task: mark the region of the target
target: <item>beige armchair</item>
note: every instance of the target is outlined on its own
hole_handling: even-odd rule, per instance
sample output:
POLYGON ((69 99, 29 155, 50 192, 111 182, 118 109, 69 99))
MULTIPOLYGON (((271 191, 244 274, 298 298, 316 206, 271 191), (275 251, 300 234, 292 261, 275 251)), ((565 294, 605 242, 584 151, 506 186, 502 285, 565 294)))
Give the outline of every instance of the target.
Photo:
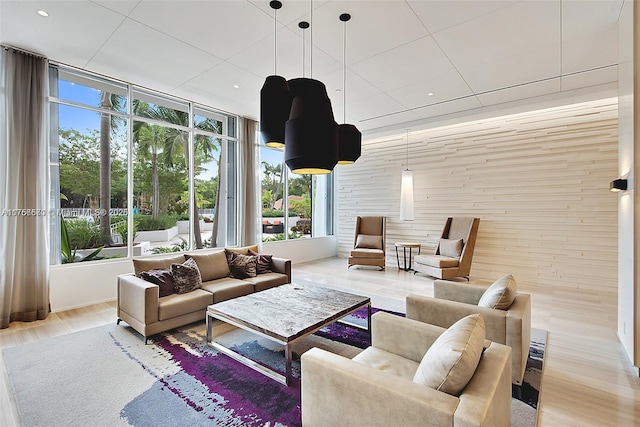
POLYGON ((462 318, 471 314, 481 314, 484 319, 486 327, 486 339, 512 347, 512 382, 521 386, 529 353, 531 330, 531 298, 529 294, 518 293, 510 307, 506 310, 486 308, 477 305, 484 292, 490 285, 479 285, 439 280, 435 280, 434 285, 434 298, 415 295, 409 295, 406 299, 406 314, 407 318, 446 328, 462 318))
POLYGON ((445 279, 457 277, 465 277, 468 281, 470 272, 480 219, 478 218, 449 217, 446 222, 440 239, 433 255, 424 254, 418 255, 414 258, 414 274, 419 273, 423 273, 441 279, 445 279))
POLYGON ((372 345, 352 360, 314 347, 301 356, 301 393, 302 425, 308 427, 323 426, 454 426, 499 427, 511 425, 510 348, 499 344, 484 342, 489 344, 482 354, 478 365, 470 380, 458 397, 412 381, 423 356, 445 329, 382 312, 372 315, 372 345))
POLYGON ((386 261, 386 218, 383 216, 357 216, 354 243, 354 248, 351 252, 348 261, 348 269, 353 265, 358 265, 377 266, 384 270, 386 261))

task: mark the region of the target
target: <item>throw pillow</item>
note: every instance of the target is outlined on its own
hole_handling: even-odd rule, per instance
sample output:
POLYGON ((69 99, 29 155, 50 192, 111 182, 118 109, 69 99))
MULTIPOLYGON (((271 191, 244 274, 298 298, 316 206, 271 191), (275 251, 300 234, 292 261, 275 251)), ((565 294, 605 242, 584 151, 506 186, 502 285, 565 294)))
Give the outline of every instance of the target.
POLYGON ((155 269, 169 269, 173 263, 181 263, 185 261, 185 256, 181 254, 176 256, 160 258, 155 257, 151 258, 133 259, 134 270, 137 277, 139 277, 141 272, 150 270, 155 269))
POLYGON ((228 257, 228 253, 234 252, 238 254, 247 255, 249 254, 249 251, 258 251, 258 246, 256 245, 251 245, 249 246, 239 247, 225 248, 225 252, 226 252, 228 257))
POLYGON ((250 277, 256 277, 257 273, 257 257, 249 255, 245 255, 234 253, 229 253, 229 268, 231 272, 231 276, 238 279, 242 279, 250 277))
POLYGON ((257 269, 257 274, 263 274, 272 272, 270 268, 272 261, 273 255, 261 254, 257 253, 252 250, 249 250, 249 255, 256 257, 257 269))
POLYGON ((357 248, 380 249, 382 249, 382 236, 371 235, 359 234, 357 238, 355 247, 357 248))
POLYGON ((414 376, 413 381, 455 396, 460 394, 474 374, 482 354, 485 337, 485 324, 483 318, 478 314, 473 314, 456 322, 437 338, 424 356, 414 376))
POLYGON ((171 271, 173 275, 175 284, 174 289, 177 294, 187 293, 202 287, 202 279, 197 264, 193 258, 190 258, 182 264, 171 264, 171 271))
POLYGON ((159 286, 159 297, 163 297, 174 293, 174 287, 175 285, 173 276, 169 267, 165 269, 155 269, 143 272, 140 273, 139 277, 146 281, 150 282, 159 286))
POLYGON ((478 302, 478 306, 481 307, 504 310, 509 309, 516 297, 517 293, 517 288, 515 278, 510 274, 502 277, 495 281, 483 294, 478 302))
POLYGON ((207 253, 201 253, 185 254, 185 257, 193 259, 197 265, 200 271, 202 279, 205 282, 229 276, 230 272, 228 267, 227 258, 224 251, 218 249, 218 251, 207 253))
POLYGON ((459 258, 461 255, 463 247, 463 239, 445 239, 440 239, 439 249, 440 255, 456 258, 459 258))

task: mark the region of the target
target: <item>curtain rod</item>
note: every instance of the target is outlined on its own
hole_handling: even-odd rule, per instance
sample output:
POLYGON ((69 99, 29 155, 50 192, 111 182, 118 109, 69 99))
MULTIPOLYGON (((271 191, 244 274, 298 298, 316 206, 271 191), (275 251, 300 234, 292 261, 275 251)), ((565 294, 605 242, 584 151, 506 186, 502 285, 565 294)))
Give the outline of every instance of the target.
POLYGON ((47 57, 41 54, 30 51, 23 48, 21 48, 9 45, 1 44, 3 45, 0 45, 5 51, 12 50, 15 52, 19 52, 24 54, 38 58, 44 59, 48 59, 47 57))

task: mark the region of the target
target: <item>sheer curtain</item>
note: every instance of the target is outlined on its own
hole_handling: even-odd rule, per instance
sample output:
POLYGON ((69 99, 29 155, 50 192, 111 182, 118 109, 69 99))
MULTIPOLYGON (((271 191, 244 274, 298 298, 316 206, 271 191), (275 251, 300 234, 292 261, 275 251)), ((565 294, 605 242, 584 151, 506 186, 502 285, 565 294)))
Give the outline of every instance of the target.
POLYGON ((259 168, 257 164, 258 150, 256 139, 258 124, 256 121, 242 117, 240 125, 239 158, 240 171, 239 186, 239 219, 240 245, 252 245, 258 243, 258 233, 259 221, 258 210, 260 206, 259 199, 259 168))
POLYGON ((48 232, 49 186, 48 99, 47 60, 3 46, 0 50, 0 328, 7 328, 12 321, 33 321, 46 318, 50 312, 49 295, 49 252, 48 232))

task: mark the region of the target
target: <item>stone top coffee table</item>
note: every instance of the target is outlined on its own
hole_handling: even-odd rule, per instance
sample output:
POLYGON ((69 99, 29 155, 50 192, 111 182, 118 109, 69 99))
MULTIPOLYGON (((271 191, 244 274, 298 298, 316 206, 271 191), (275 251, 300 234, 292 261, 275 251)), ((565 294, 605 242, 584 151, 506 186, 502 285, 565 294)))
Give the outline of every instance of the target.
MULTIPOLYGON (((368 307, 368 320, 366 329, 370 335, 371 311, 370 298, 318 286, 287 284, 208 306, 206 318, 207 343, 217 350, 254 369, 288 386, 292 378, 292 354, 291 347, 293 343, 327 325, 337 321, 343 317, 363 307, 368 307), (254 333, 281 344, 285 346, 286 371, 284 375, 260 364, 216 342, 212 337, 212 319, 218 319, 224 322, 254 333)), ((359 326, 343 322, 354 327, 359 326)))

